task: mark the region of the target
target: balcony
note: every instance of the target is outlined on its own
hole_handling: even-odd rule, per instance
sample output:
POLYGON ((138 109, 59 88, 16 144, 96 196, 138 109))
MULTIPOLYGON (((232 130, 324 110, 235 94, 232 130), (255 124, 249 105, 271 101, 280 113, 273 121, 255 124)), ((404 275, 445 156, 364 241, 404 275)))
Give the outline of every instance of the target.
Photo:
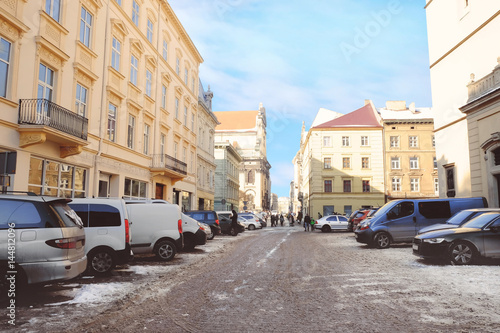
POLYGON ((187 164, 169 155, 165 154, 153 154, 152 156, 151 171, 154 176, 162 175, 171 178, 173 183, 184 179, 187 175, 187 164))
POLYGON ((43 143, 48 140, 60 144, 60 157, 65 157, 77 154, 81 152, 84 145, 87 145, 88 119, 62 107, 46 99, 25 99, 19 101, 19 117, 20 147, 25 147, 43 143))

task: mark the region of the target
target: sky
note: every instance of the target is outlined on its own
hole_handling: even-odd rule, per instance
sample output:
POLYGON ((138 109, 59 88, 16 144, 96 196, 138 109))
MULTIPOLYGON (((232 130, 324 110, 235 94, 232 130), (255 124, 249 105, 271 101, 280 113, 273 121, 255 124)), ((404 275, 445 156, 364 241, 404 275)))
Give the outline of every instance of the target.
POLYGON ((200 65, 200 78, 206 90, 209 84, 213 95, 213 111, 257 110, 261 102, 266 109, 267 121, 267 158, 271 166, 272 193, 288 198, 293 174, 293 159, 300 147, 300 134, 303 121, 308 131, 320 107, 345 114, 362 107, 365 99, 371 99, 377 108, 384 107, 387 100, 407 100, 407 105, 415 101, 416 107, 431 107, 429 64, 425 10, 425 0, 271 0, 167 0, 205 61, 200 65))

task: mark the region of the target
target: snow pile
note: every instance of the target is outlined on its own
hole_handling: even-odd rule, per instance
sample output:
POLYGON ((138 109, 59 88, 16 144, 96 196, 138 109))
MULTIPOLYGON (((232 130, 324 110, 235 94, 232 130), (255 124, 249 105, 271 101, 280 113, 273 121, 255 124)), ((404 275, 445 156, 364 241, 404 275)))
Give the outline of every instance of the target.
POLYGON ((135 287, 133 283, 101 283, 99 284, 94 284, 84 285, 79 289, 77 293, 73 299, 68 301, 48 304, 46 305, 51 306, 56 306, 70 304, 80 304, 84 303, 90 305, 96 305, 104 303, 113 301, 121 295, 125 295, 132 291, 135 287))

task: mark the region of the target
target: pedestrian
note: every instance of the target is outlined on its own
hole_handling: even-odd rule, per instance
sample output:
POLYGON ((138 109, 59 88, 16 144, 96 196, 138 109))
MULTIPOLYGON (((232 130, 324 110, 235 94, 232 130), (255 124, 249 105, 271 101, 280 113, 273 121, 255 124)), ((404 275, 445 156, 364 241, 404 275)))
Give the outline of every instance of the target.
POLYGON ((315 228, 315 221, 312 217, 311 219, 311 223, 310 221, 311 227, 311 232, 313 232, 315 228))
POLYGON ((304 228, 305 230, 303 231, 309 231, 310 226, 311 222, 311 219, 309 215, 307 213, 304 218, 304 228))
POLYGON ((299 224, 303 221, 302 220, 303 216, 301 211, 300 211, 297 216, 297 220, 299 224))
POLYGON ((284 218, 282 214, 280 214, 280 225, 283 226, 284 222, 284 218))
POLYGON ((233 209, 232 211, 231 220, 232 221, 231 224, 232 232, 230 233, 234 236, 236 236, 238 233, 238 216, 237 212, 233 209))
POLYGON ((275 225, 275 216, 273 213, 270 218, 271 220, 271 227, 274 227, 275 225))
POLYGON ((290 216, 290 226, 294 226, 294 217, 292 213, 290 216))

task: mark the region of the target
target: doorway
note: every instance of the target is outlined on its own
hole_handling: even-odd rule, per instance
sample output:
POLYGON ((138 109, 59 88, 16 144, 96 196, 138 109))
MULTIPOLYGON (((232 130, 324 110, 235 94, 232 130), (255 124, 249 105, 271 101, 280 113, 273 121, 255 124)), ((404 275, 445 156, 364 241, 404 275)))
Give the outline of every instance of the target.
POLYGON ((156 183, 155 195, 155 199, 164 199, 164 191, 165 185, 163 184, 156 183))

